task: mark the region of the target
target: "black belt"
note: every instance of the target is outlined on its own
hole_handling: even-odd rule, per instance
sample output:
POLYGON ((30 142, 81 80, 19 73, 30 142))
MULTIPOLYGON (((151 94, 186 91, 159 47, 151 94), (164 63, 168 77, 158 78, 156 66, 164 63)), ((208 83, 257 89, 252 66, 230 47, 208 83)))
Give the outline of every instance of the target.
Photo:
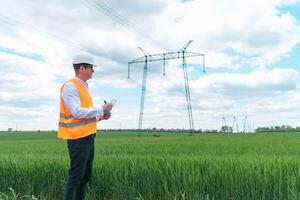
POLYGON ((90 138, 95 138, 96 136, 95 132, 94 134, 88 135, 87 138, 92 137, 90 138))
POLYGON ((83 140, 91 138, 94 139, 96 137, 96 133, 94 133, 92 134, 81 138, 73 139, 67 139, 70 140, 83 140))

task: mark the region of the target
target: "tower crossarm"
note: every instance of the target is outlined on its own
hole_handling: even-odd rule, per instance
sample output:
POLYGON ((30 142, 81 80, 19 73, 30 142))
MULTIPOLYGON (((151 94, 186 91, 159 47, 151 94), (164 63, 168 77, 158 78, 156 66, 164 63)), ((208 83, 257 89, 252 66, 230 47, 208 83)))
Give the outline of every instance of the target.
MULTIPOLYGON (((157 61, 165 60, 178 59, 183 57, 183 51, 180 51, 176 52, 171 52, 160 54, 152 54, 146 55, 147 57, 148 62, 157 61)), ((193 57, 204 56, 204 54, 198 53, 196 53, 184 51, 184 56, 187 57, 193 57)), ((137 63, 141 63, 145 62, 145 56, 143 56, 141 57, 136 59, 129 62, 128 61, 129 66, 131 64, 137 63)))

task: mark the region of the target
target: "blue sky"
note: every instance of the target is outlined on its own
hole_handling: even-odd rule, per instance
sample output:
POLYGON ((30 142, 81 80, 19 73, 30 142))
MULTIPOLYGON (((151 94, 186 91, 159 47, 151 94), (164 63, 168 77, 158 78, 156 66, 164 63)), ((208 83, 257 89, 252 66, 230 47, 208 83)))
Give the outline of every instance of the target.
MULTIPOLYGON (((217 0, 205 1, 200 0, 188 1, 175 0, 133 1, 121 1, 93 0, 94 4, 101 3, 110 7, 113 12, 107 13, 85 0, 66 1, 56 0, 48 2, 46 7, 44 1, 21 2, 13 0, 2 0, 3 5, 0 9, 0 59, 2 76, 0 94, 0 130, 5 130, 18 124, 18 129, 27 130, 48 130, 57 129, 59 90, 62 84, 74 76, 71 64, 72 57, 78 52, 84 51, 94 55, 98 65, 93 78, 88 81, 95 105, 100 108, 104 100, 117 99, 117 104, 110 120, 99 124, 99 128, 137 128, 140 102, 143 63, 132 67, 131 79, 127 79, 127 62, 144 55, 136 47, 141 47, 149 54, 180 50, 189 40, 193 40, 187 51, 205 53, 206 74, 202 72, 202 58, 187 58, 194 123, 196 129, 220 129, 223 114, 231 125, 234 115, 242 128, 246 111, 252 128, 260 126, 283 125, 299 126, 300 106, 299 80, 300 28, 300 2, 296 0, 260 0, 244 1, 230 0, 222 2, 217 0)), ((173 60, 166 63, 166 76, 162 76, 162 61, 149 64, 143 127, 148 128, 189 128, 181 60, 173 60)))
MULTIPOLYGON (((290 68, 294 68, 295 70, 299 70, 300 62, 300 60, 296 58, 300 55, 300 44, 298 44, 293 48, 292 48, 291 52, 285 57, 281 59, 277 62, 270 66, 273 67, 280 66, 290 68)), ((300 21, 300 20, 298 17, 297 19, 300 21)))
POLYGON ((0 46, 0 51, 5 53, 14 55, 19 56, 25 58, 33 59, 34 60, 44 62, 45 60, 45 58, 41 55, 39 55, 35 53, 28 53, 20 52, 14 49, 11 49, 3 47, 0 46))

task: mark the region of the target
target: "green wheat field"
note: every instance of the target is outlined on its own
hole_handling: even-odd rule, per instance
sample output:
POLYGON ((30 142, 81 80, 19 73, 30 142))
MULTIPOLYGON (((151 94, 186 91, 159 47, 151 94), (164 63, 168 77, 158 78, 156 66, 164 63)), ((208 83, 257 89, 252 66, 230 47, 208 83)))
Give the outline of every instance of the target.
MULTIPOLYGON (((280 199, 300 199, 300 133, 238 134, 200 134, 149 132, 140 135, 136 132, 114 131, 102 131, 97 134, 96 141, 96 147, 93 176, 89 185, 87 199, 92 200, 130 200, 209 200, 213 199, 217 200, 224 199, 232 200, 239 199, 246 200, 250 199, 254 200, 267 199, 273 200, 280 199)), ((54 200, 62 199, 69 163, 66 141, 56 139, 56 132, 0 132, 0 200, 17 199, 45 199, 54 200)))

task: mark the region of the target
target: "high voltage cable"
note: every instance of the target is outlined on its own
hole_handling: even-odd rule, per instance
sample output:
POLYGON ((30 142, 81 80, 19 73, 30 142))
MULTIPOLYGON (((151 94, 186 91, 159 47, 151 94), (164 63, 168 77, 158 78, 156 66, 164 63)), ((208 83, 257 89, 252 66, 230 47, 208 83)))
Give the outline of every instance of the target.
MULTIPOLYGON (((151 37, 150 35, 144 32, 135 26, 127 19, 119 14, 110 6, 106 4, 99 0, 86 0, 86 2, 87 2, 98 10, 119 23, 119 24, 123 26, 123 28, 136 34, 144 43, 147 40, 151 42, 155 43, 160 46, 161 46, 161 44, 157 44, 151 37)), ((14 25, 19 24, 24 25, 28 28, 32 29, 37 30, 41 32, 41 28, 39 27, 35 27, 31 24, 26 24, 25 22, 21 22, 21 23, 15 19, 13 19, 6 17, 4 17, 6 18, 1 20, 1 15, 0 17, 0 21, 2 21, 2 22, 10 25, 14 25)), ((85 47, 82 46, 84 45, 75 44, 75 42, 71 41, 70 42, 71 44, 77 48, 80 46, 79 48, 83 50, 89 49, 91 48, 85 47)), ((56 35, 53 37, 61 39, 59 40, 61 41, 66 41, 66 39, 67 38, 56 35)), ((47 32, 49 33, 46 34, 53 36, 55 34, 47 32)), ((96 50, 92 50, 93 53, 96 50)), ((91 50, 87 51, 91 52, 91 50)))
POLYGON ((127 19, 119 14, 112 8, 101 1, 99 0, 85 0, 92 5, 98 10, 102 12, 106 15, 111 18, 117 22, 122 26, 127 29, 133 32, 141 37, 146 39, 151 40, 151 36, 150 36, 146 33, 140 30, 135 26, 127 19))
POLYGON ((122 26, 125 24, 129 27, 134 31, 144 37, 151 40, 151 36, 142 30, 138 26, 134 25, 131 21, 122 16, 117 12, 110 6, 106 4, 100 0, 85 0, 92 4, 93 3, 101 7, 99 8, 103 10, 106 15, 115 19, 119 24, 120 22, 122 26))
POLYGON ((129 20, 121 15, 110 6, 104 3, 103 1, 99 0, 85 0, 85 1, 110 18, 115 21, 119 24, 125 29, 137 35, 142 41, 146 42, 146 40, 155 44, 160 47, 163 47, 163 49, 167 50, 168 48, 162 46, 162 44, 161 43, 157 43, 156 41, 152 39, 151 35, 148 34, 141 29, 141 27, 139 27, 136 25, 135 25, 129 20))
POLYGON ((12 19, 2 15, 2 17, 0 14, 0 21, 4 22, 5 23, 12 26, 19 25, 23 27, 25 27, 25 29, 29 29, 36 33, 42 33, 46 34, 50 36, 55 40, 61 43, 62 43, 61 41, 67 42, 70 45, 74 47, 78 48, 82 50, 86 50, 91 51, 91 49, 87 47, 80 45, 71 40, 66 38, 67 37, 60 37, 59 35, 51 33, 47 31, 43 30, 42 29, 31 24, 29 24, 25 22, 14 19, 12 19))
MULTIPOLYGON (((53 39, 61 44, 66 45, 68 45, 79 50, 85 51, 92 54, 97 55, 97 51, 91 48, 81 44, 79 44, 69 38, 61 36, 62 35, 55 34, 46 30, 44 30, 39 27, 27 23, 23 21, 18 20, 9 18, 9 17, 2 15, 0 15, 0 24, 1 22, 11 26, 15 26, 19 25, 25 29, 31 30, 34 33, 39 33, 41 34, 50 36, 53 39)), ((117 60, 117 58, 112 57, 112 58, 117 60)))

